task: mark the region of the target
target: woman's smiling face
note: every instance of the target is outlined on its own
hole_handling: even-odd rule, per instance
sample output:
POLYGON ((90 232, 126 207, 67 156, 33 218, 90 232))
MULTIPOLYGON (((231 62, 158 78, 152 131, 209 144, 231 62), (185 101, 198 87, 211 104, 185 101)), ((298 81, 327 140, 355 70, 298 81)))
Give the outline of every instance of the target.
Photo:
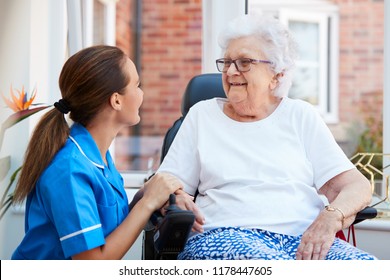
MULTIPOLYGON (((226 73, 223 73, 223 86, 230 104, 231 104, 237 114, 244 116, 250 116, 255 117, 259 112, 261 107, 262 107, 270 101, 274 99, 273 91, 277 84, 275 74, 270 68, 269 64, 265 63, 252 63, 249 71, 240 73, 232 62, 226 73)), ((261 40, 251 36, 234 39, 230 42, 225 53, 224 58, 233 60, 241 58, 248 58, 260 60, 267 60, 260 48, 261 46, 261 40)))

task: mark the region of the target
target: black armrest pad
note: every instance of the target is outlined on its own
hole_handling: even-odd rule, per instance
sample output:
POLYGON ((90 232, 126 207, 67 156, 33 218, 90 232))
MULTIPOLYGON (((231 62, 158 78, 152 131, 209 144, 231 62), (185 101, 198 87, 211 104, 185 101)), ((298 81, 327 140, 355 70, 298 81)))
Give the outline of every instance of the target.
POLYGON ((373 207, 367 207, 357 213, 355 220, 353 224, 356 224, 367 219, 371 219, 376 217, 377 215, 377 209, 373 207))

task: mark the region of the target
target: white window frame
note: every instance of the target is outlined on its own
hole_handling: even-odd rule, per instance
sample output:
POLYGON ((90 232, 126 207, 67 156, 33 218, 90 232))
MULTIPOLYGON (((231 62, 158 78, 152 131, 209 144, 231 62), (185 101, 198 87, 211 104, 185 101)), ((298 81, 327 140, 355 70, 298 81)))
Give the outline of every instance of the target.
MULTIPOLYGON (((384 79, 383 98, 383 152, 390 154, 390 79, 384 79)), ((390 73, 390 1, 384 1, 384 62, 384 77, 389 77, 390 73)), ((385 175, 390 175, 390 168, 385 169, 385 175)), ((386 160, 383 164, 390 164, 390 162, 386 160)))
POLYGON ((238 16, 245 14, 246 0, 202 0, 202 13, 203 17, 202 22, 203 27, 202 30, 202 73, 216 73, 218 72, 216 67, 215 60, 221 57, 222 51, 218 43, 218 37, 220 33, 226 25, 226 23, 238 16))
POLYGON ((104 44, 111 45, 116 45, 116 4, 117 0, 67 0, 69 33, 69 53, 71 55, 83 48, 93 45, 94 43, 93 33, 94 29, 94 2, 98 1, 104 5, 104 44))
POLYGON ((289 21, 294 21, 312 23, 318 24, 319 30, 319 37, 318 41, 319 51, 319 60, 317 65, 309 65, 313 63, 297 60, 297 66, 311 66, 318 67, 319 80, 318 81, 318 104, 315 105, 327 123, 334 123, 338 122, 338 68, 338 52, 339 48, 338 43, 338 34, 337 29, 333 28, 338 22, 337 14, 318 11, 305 11, 294 9, 280 9, 279 16, 280 20, 285 24, 288 25, 289 21))

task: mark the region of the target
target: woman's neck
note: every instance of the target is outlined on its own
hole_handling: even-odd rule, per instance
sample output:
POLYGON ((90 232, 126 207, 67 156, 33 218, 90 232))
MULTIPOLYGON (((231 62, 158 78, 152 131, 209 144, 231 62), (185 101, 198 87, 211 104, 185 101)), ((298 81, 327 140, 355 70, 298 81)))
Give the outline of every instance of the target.
POLYGON ((113 127, 108 125, 108 124, 101 123, 95 124, 93 122, 86 127, 88 131, 89 131, 95 142, 100 152, 102 158, 105 164, 107 165, 107 161, 106 156, 108 150, 116 136, 118 132, 113 127))
POLYGON ((270 102, 266 102, 257 108, 255 109, 243 108, 236 105, 236 106, 229 102, 225 103, 223 108, 223 112, 230 118, 236 121, 241 122, 252 122, 261 120, 266 118, 272 114, 276 109, 279 105, 282 99, 282 98, 278 97, 270 99, 270 102))

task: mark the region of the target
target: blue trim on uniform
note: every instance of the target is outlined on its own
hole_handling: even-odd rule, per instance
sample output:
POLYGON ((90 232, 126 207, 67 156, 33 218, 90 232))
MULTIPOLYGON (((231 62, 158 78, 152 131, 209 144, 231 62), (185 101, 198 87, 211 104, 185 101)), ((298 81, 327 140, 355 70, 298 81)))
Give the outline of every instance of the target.
POLYGON ((107 166, 103 160, 97 146, 87 129, 81 125, 76 123, 71 128, 70 136, 74 139, 68 139, 63 147, 55 156, 50 164, 42 174, 33 192, 29 194, 26 204, 25 225, 25 237, 13 254, 12 259, 69 259, 74 255, 105 244, 105 237, 111 233, 128 215, 128 202, 123 183, 123 179, 116 169, 109 152, 106 153, 107 166))

